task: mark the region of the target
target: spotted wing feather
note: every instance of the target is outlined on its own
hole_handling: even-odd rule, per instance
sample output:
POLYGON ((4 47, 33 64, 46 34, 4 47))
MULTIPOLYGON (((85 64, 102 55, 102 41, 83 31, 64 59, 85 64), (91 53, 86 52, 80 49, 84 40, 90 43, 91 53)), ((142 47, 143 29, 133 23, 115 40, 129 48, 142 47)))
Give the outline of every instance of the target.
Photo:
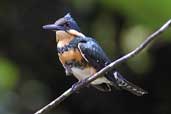
MULTIPOLYGON (((92 39, 87 40, 89 41, 79 43, 78 45, 79 51, 80 49, 81 54, 86 61, 92 66, 98 70, 102 69, 103 67, 109 63, 110 63, 110 61, 104 52, 98 44, 92 39)), ((103 83, 99 85, 93 85, 95 88, 99 90, 104 92, 109 91, 111 91, 111 89, 108 83, 103 83)))
POLYGON ((99 70, 105 66, 106 65, 110 63, 110 60, 109 59, 106 55, 102 49, 95 40, 91 39, 90 38, 87 42, 83 42, 82 44, 82 42, 78 44, 78 47, 82 55, 87 62, 94 67, 99 70))

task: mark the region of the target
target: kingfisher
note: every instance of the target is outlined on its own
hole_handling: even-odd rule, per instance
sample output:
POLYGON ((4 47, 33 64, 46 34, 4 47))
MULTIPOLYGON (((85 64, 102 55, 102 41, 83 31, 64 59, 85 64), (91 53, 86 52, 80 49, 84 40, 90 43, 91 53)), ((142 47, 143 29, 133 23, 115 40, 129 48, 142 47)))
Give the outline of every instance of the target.
MULTIPOLYGON (((86 78, 91 76, 103 68, 107 65, 111 63, 111 61, 108 57, 95 39, 84 35, 85 34, 81 33, 80 29, 77 23, 68 12, 64 17, 60 18, 54 23, 43 26, 43 29, 55 31, 56 33, 57 50, 60 62, 61 62, 65 70, 66 75, 72 75, 78 79, 80 81, 84 80, 86 78)), ((146 91, 130 82, 125 79, 115 68, 114 70, 106 73, 105 75, 98 78, 89 84, 92 86, 101 91, 106 92, 110 92, 112 86, 118 89, 123 89, 128 91, 138 96, 141 96, 148 93, 146 91)))

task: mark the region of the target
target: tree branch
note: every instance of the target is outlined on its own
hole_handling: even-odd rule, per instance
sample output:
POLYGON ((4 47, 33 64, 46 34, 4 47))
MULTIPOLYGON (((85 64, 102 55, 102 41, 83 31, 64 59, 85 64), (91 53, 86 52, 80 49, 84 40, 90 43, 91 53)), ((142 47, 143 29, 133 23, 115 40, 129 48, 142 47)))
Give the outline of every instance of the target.
POLYGON ((75 82, 75 86, 73 90, 72 87, 67 90, 61 95, 50 103, 35 113, 33 114, 42 114, 49 111, 54 107, 58 105, 68 97, 72 94, 84 87, 101 76, 107 72, 111 70, 117 65, 123 62, 124 62, 130 58, 131 58, 136 55, 140 52, 153 40, 160 34, 164 31, 170 26, 171 26, 171 19, 165 23, 162 27, 155 32, 149 36, 147 38, 143 43, 142 41, 142 44, 132 51, 124 56, 116 60, 107 66, 102 69, 98 72, 92 76, 81 81, 82 83, 77 82, 76 84, 75 82))

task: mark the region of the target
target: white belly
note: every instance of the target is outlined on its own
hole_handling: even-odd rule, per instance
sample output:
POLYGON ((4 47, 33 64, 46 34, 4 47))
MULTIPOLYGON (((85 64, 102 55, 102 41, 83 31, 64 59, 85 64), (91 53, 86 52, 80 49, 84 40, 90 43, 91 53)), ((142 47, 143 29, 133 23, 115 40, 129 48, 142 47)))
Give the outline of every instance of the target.
MULTIPOLYGON (((95 70, 94 69, 90 67, 85 69, 81 69, 74 67, 72 68, 71 69, 73 74, 78 80, 82 80, 93 75, 95 72, 95 70)), ((91 84, 96 85, 104 83, 110 83, 105 77, 101 77, 95 80, 96 81, 91 82, 91 84)))

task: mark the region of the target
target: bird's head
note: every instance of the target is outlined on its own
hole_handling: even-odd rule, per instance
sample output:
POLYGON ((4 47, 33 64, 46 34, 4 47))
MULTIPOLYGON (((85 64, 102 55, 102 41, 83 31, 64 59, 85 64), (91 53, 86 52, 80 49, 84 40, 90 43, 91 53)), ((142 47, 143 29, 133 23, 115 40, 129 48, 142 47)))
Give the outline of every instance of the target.
POLYGON ((59 19, 53 24, 44 25, 43 28, 43 29, 57 31, 63 31, 67 32, 71 30, 73 30, 79 32, 80 32, 80 29, 78 25, 75 20, 71 17, 70 13, 67 14, 63 17, 59 19))

